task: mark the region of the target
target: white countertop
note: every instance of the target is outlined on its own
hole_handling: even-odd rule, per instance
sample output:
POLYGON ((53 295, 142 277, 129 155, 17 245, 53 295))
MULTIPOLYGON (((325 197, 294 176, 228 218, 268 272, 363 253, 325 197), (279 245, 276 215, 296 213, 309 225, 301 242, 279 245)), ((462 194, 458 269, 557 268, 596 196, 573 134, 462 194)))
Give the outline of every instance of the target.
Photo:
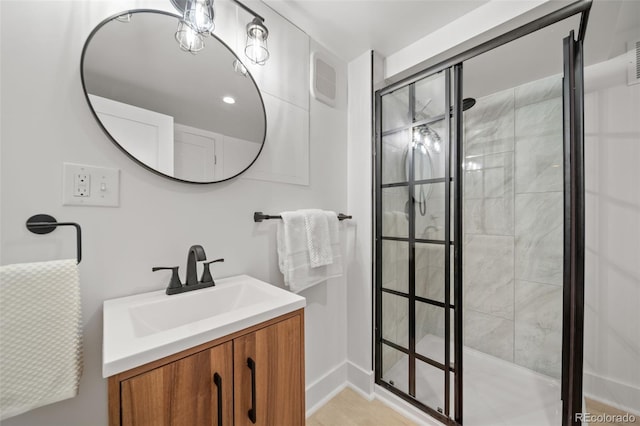
POLYGON ((305 307, 307 301, 301 296, 246 275, 216 280, 216 286, 169 296, 163 290, 104 301, 103 307, 103 374, 105 378, 258 324, 276 317, 305 307))

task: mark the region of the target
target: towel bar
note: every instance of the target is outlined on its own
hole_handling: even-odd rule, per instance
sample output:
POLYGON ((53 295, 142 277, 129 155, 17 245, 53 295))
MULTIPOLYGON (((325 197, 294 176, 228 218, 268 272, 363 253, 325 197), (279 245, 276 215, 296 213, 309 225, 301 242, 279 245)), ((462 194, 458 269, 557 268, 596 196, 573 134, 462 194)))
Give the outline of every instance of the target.
POLYGON ((57 222, 55 218, 52 216, 44 214, 39 214, 31 217, 27 220, 26 225, 27 229, 33 233, 38 234, 47 234, 53 231, 59 226, 72 226, 76 228, 77 256, 77 263, 79 264, 82 258, 81 241, 81 228, 79 224, 72 222, 57 222))
MULTIPOLYGON (((263 220, 274 219, 282 219, 282 216, 278 215, 270 215, 264 214, 261 212, 254 212, 254 222, 262 222, 263 220)), ((347 219, 352 219, 352 216, 341 213, 340 212, 337 216, 340 221, 347 219)))

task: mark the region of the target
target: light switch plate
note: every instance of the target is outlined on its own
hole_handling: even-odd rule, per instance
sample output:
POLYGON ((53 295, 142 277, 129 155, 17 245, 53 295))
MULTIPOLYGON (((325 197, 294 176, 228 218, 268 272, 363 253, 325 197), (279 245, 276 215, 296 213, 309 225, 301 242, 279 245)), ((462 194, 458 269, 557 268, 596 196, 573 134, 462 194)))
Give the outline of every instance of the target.
POLYGON ((63 205, 119 207, 119 169, 108 168, 70 163, 63 163, 63 205))

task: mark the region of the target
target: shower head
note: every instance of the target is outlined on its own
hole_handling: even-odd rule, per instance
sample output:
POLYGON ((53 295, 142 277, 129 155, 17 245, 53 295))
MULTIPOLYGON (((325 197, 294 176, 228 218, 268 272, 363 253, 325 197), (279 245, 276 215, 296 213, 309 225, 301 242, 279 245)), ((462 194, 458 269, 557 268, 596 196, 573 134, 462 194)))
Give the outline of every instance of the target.
POLYGON ((474 106, 476 102, 475 98, 464 98, 462 103, 463 109, 463 111, 466 111, 474 106))

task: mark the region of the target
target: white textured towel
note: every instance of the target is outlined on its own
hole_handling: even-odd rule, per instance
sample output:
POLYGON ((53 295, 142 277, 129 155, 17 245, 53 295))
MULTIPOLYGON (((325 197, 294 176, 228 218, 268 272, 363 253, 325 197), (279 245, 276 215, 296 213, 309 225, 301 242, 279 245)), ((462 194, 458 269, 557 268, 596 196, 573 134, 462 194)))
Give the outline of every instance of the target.
POLYGON ((81 311, 78 271, 75 259, 0 266, 0 420, 15 416, 38 407, 76 396, 82 368, 81 311))
MULTIPOLYGON (((284 276, 284 282, 292 291, 297 293, 307 288, 331 278, 342 276, 342 260, 339 229, 338 225, 329 227, 329 235, 332 257, 332 263, 327 265, 315 267, 311 266, 304 213, 300 211, 280 213, 283 220, 278 223, 277 244, 279 267, 284 276)), ((337 219, 337 215, 333 212, 325 212, 326 216, 330 214, 337 219)))
POLYGON ((333 263, 333 254, 331 245, 330 226, 332 231, 336 232, 338 225, 338 220, 335 212, 324 211, 316 209, 300 210, 304 218, 308 249, 309 253, 310 265, 313 268, 329 265, 333 263))

